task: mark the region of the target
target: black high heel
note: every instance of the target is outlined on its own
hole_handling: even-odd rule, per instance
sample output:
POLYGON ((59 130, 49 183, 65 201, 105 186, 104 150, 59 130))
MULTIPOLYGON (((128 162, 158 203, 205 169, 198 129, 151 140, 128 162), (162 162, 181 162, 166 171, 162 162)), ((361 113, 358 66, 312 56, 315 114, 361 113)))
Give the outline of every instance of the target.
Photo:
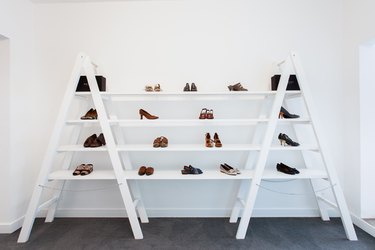
POLYGON ((282 119, 282 118, 289 119, 293 119, 298 118, 301 116, 294 114, 290 114, 285 108, 281 107, 279 114, 279 118, 282 119))
POLYGON ((285 134, 280 133, 278 137, 279 141, 280 139, 280 144, 286 146, 286 145, 293 146, 299 146, 300 144, 296 142, 295 142, 292 140, 285 134))

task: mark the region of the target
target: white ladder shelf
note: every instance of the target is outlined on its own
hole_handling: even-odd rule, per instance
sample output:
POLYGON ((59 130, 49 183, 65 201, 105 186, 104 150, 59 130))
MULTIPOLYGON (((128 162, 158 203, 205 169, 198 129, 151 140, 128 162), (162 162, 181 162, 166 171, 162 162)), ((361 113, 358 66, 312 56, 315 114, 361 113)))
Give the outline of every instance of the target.
POLYGON ((142 239, 143 237, 137 214, 143 223, 148 222, 147 214, 142 202, 138 184, 143 181, 162 180, 237 180, 241 182, 233 209, 230 218, 230 223, 235 223, 241 216, 236 238, 241 239, 245 238, 259 188, 262 180, 275 179, 308 179, 312 185, 322 220, 329 220, 328 214, 322 202, 332 203, 319 195, 315 181, 319 179, 328 180, 332 189, 348 240, 357 240, 356 235, 337 175, 327 152, 327 148, 319 136, 321 131, 316 120, 316 115, 304 73, 295 54, 291 53, 284 62, 284 66, 277 92, 273 91, 253 92, 222 92, 210 93, 192 92, 174 93, 162 92, 158 93, 124 94, 104 92, 100 93, 96 83, 94 71, 95 66, 86 55, 80 54, 77 59, 41 169, 24 221, 18 242, 26 242, 29 238, 36 215, 40 209, 49 207, 45 222, 53 222, 59 198, 66 181, 93 180, 116 180, 120 191, 135 239, 142 239), (261 144, 239 144, 225 145, 221 148, 213 148, 209 149, 201 145, 190 144, 172 145, 162 149, 155 149, 161 152, 233 151, 258 152, 258 157, 253 168, 249 157, 241 175, 233 176, 225 175, 217 171, 207 170, 201 175, 181 175, 180 170, 158 171, 146 178, 138 175, 136 170, 132 168, 128 152, 141 152, 156 151, 152 146, 139 144, 125 144, 119 127, 196 127, 217 125, 222 126, 248 126, 252 124, 266 124, 266 130, 261 144), (191 120, 155 120, 151 122, 146 120, 120 120, 108 115, 104 106, 103 99, 130 98, 171 98, 171 100, 188 98, 206 98, 213 100, 223 98, 248 98, 249 96, 274 98, 269 118, 249 119, 217 119, 209 121, 191 120), (301 151, 304 159, 304 151, 315 151, 321 154, 325 169, 300 169, 300 174, 291 176, 267 169, 266 164, 269 152, 274 150, 292 150, 301 151), (272 145, 277 123, 286 124, 311 124, 318 146, 303 145, 293 148, 287 148, 272 145), (75 90, 82 71, 87 77, 91 92, 87 93, 79 93, 78 95, 91 97, 98 114, 98 120, 91 121, 73 120, 67 120, 67 115, 71 102, 76 94, 75 90), (86 152, 108 152, 113 170, 97 170, 86 176, 73 176, 70 167, 74 152, 86 152), (301 95, 304 100, 309 118, 279 120, 278 115, 285 96, 301 95), (108 145, 93 149, 88 149, 76 144, 83 124, 99 124, 108 145), (59 146, 59 138, 64 125, 73 125, 79 127, 74 133, 72 145, 59 146), (50 180, 59 181, 59 191, 55 192, 51 199, 39 205, 43 189, 50 180), (64 152, 66 156, 63 162, 61 170, 51 172, 54 158, 58 152, 64 152), (301 91, 286 91, 289 75, 296 74, 301 91), (128 180, 137 180, 137 182, 128 183, 128 180))

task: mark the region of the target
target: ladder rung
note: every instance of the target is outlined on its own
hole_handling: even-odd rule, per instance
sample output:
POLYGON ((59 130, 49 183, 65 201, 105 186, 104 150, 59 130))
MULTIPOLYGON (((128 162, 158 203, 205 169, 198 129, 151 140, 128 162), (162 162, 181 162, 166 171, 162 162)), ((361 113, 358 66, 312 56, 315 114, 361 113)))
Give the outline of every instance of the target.
POLYGON ((56 202, 57 202, 58 198, 56 195, 55 197, 54 197, 49 200, 48 200, 40 205, 38 208, 38 213, 41 210, 50 206, 56 202))

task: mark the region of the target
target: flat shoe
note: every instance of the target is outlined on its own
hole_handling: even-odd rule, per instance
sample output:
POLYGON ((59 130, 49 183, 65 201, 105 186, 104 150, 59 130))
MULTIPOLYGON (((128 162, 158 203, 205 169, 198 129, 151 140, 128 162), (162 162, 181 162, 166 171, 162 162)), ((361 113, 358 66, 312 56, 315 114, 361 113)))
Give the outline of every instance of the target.
POLYGON ((85 164, 79 164, 81 165, 77 166, 73 173, 74 176, 80 175, 82 170, 84 170, 84 168, 85 164))
POLYGON ((153 174, 154 172, 154 168, 150 167, 147 167, 145 172, 146 176, 147 174, 148 176, 153 174))
POLYGON ((146 172, 146 167, 145 166, 141 166, 138 171, 138 175, 142 175, 141 176, 145 174, 146 172))
POLYGON ((93 170, 93 164, 85 164, 82 171, 80 173, 81 176, 84 176, 90 174, 93 170))

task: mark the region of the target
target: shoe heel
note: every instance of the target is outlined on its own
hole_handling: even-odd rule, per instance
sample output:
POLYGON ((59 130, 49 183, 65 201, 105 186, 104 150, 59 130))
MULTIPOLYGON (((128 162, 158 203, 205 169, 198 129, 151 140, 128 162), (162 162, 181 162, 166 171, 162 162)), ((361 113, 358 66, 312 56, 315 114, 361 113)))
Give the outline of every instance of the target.
POLYGON ((141 121, 143 119, 143 115, 141 113, 140 117, 141 121))
POLYGON ((280 142, 281 147, 282 146, 286 146, 286 141, 284 140, 279 140, 280 142))
POLYGON ((282 112, 280 112, 278 117, 279 119, 283 119, 284 117, 284 113, 282 112))

